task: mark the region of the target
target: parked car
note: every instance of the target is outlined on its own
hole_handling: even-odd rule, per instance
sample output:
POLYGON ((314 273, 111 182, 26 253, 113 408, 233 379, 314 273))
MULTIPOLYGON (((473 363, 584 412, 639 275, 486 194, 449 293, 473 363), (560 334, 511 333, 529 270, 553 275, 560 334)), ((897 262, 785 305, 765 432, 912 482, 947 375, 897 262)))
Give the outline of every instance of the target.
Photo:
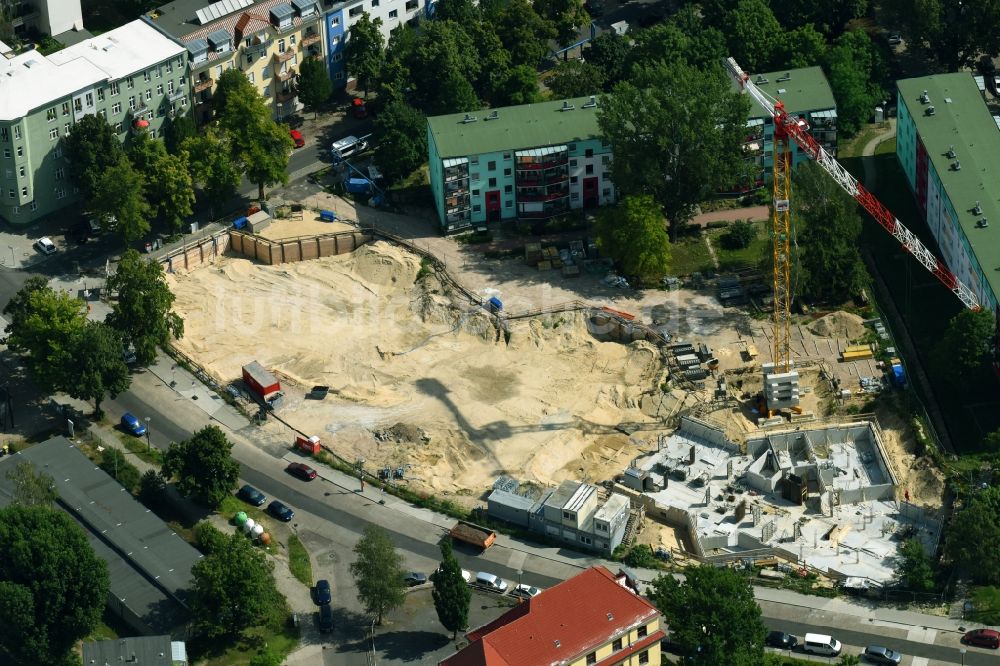
POLYGON ((903 657, 900 653, 884 647, 878 646, 867 646, 862 653, 862 657, 866 662, 888 666, 895 666, 901 663, 903 657))
POLYGON ((317 474, 315 470, 309 466, 303 463, 291 463, 286 467, 286 471, 294 476, 306 481, 310 481, 316 478, 317 474))
POLYGON ((138 437, 145 435, 146 431, 146 427, 141 423, 139 419, 130 413, 125 413, 121 418, 121 427, 127 432, 138 437))
POLYGON ((898 45, 902 43, 901 35, 897 32, 891 32, 888 37, 888 41, 889 45, 894 46, 898 45))
POLYGON ((331 604, 320 605, 319 614, 319 620, 318 622, 320 631, 324 633, 332 632, 333 628, 333 616, 331 604))
POLYGON ((304 146, 305 142, 303 136, 299 130, 294 129, 290 130, 290 135, 296 148, 300 148, 304 146))
MULTIPOLYGON (((462 569, 461 574, 463 579, 467 584, 471 584, 472 580, 472 574, 469 570, 462 569)), ((440 568, 431 574, 430 579, 433 580, 436 575, 440 572, 440 568)))
POLYGON ((780 649, 794 649, 798 644, 798 640, 796 636, 780 631, 772 631, 767 636, 765 642, 768 646, 780 649))
POLYGON ((476 586, 492 591, 498 592, 502 594, 506 592, 508 588, 508 584, 501 578, 493 574, 486 572, 478 572, 475 581, 476 586))
POLYGON ((129 365, 133 364, 137 362, 137 358, 135 352, 131 349, 126 346, 123 346, 122 351, 122 356, 125 363, 129 365))
POLYGON ((408 587, 412 587, 424 584, 427 582, 427 575, 420 572, 408 572, 404 577, 404 581, 408 587))
POLYGON ((804 637, 802 648, 804 652, 816 655, 833 657, 839 655, 842 649, 842 645, 840 641, 828 635, 807 633, 804 637))
POLYGON ((331 156, 332 162, 336 164, 356 153, 362 152, 366 150, 368 146, 367 141, 351 135, 336 141, 331 145, 331 156))
POLYGON ((260 506, 264 504, 266 500, 266 498, 264 494, 252 486, 248 485, 245 485, 238 491, 237 496, 244 501, 255 506, 260 506))
POLYGON ((34 243, 34 247, 43 254, 48 255, 54 254, 57 250, 56 246, 49 237, 42 237, 34 243))
POLYGON ((524 584, 517 584, 510 594, 513 596, 525 599, 529 599, 534 597, 541 593, 542 589, 524 584))
POLYGON ((267 509, 268 513, 284 522, 290 522, 294 516, 294 511, 280 501, 274 500, 268 505, 267 509))
POLYGON ((314 600, 317 605, 321 606, 332 603, 332 596, 331 587, 328 580, 322 579, 316 582, 314 589, 314 600))
POLYGON ((965 634, 962 641, 970 645, 995 649, 1000 648, 1000 632, 990 629, 983 628, 970 631, 965 634))

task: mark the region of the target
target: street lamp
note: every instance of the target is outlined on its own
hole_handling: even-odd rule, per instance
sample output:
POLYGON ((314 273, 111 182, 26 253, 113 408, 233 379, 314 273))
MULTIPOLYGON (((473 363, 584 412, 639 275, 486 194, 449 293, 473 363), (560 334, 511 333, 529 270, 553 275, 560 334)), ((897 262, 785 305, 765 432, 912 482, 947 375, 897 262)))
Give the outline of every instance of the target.
POLYGON ((965 648, 961 648, 960 650, 962 666, 965 666, 965 655, 967 651, 965 648))
POLYGON ((9 244, 8 248, 9 248, 11 252, 12 262, 11 267, 14 268, 15 259, 14 246, 9 244))
POLYGON ((372 658, 372 662, 374 666, 376 662, 376 653, 374 639, 374 628, 377 618, 373 618, 371 628, 371 640, 372 658))
POLYGON ((150 434, 150 425, 151 417, 145 417, 145 422, 146 426, 145 433, 147 441, 147 451, 151 451, 150 434))

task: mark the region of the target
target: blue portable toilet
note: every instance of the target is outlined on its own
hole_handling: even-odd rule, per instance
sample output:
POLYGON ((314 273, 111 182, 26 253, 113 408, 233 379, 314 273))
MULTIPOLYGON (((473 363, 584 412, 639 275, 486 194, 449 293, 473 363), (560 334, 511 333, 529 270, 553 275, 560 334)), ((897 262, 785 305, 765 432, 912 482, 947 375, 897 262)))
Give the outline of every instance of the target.
POLYGON ((903 366, 900 364, 895 364, 892 366, 893 378, 897 386, 901 387, 905 386, 906 382, 905 372, 903 366))
POLYGON ((320 210, 320 220, 324 222, 333 222, 337 220, 337 216, 333 211, 327 210, 320 210))
POLYGON ((244 216, 245 217, 240 217, 233 221, 233 227, 238 230, 245 228, 248 224, 248 218, 244 216))

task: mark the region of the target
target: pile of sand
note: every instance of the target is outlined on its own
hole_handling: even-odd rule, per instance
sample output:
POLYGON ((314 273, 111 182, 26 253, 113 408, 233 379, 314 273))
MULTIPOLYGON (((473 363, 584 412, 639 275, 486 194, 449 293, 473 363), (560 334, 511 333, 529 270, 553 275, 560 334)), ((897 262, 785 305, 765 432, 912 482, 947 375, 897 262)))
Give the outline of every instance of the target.
POLYGON ((836 311, 816 320, 807 326, 807 329, 815 335, 822 337, 847 339, 848 340, 855 340, 862 337, 866 331, 862 318, 851 313, 840 311, 836 311))

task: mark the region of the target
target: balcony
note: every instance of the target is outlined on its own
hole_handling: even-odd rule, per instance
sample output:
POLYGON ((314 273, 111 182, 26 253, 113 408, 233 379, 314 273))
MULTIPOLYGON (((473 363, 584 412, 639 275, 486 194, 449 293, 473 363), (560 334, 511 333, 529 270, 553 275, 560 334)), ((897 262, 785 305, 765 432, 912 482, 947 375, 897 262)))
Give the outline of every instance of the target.
POLYGON ((568 180, 568 169, 564 167, 545 171, 517 172, 515 181, 518 186, 542 186, 556 184, 568 180))
POLYGON ((542 210, 535 210, 529 211, 519 210, 518 217, 522 219, 542 219, 552 217, 564 213, 568 211, 568 198, 562 204, 548 205, 544 206, 542 210))
POLYGON ((214 85, 214 79, 210 78, 205 78, 197 81, 194 85, 194 93, 197 94, 209 89, 214 85))
POLYGON ((300 44, 303 49, 314 44, 320 41, 321 37, 318 33, 312 33, 306 35, 302 37, 300 44))
POLYGON ((295 51, 292 49, 287 49, 282 52, 276 52, 274 55, 274 59, 276 63, 281 63, 285 62, 289 60, 295 55, 295 51))
POLYGON ((275 72, 276 78, 280 81, 284 82, 289 80, 294 77, 296 73, 294 68, 288 68, 287 70, 281 71, 276 70, 275 72))
POLYGON ((546 161, 535 161, 523 158, 519 158, 516 164, 517 171, 534 171, 548 169, 560 166, 565 166, 568 161, 568 155, 564 153, 559 155, 549 157, 546 161))
POLYGON ((554 201, 568 196, 569 192, 568 188, 560 188, 554 191, 523 191, 519 189, 517 195, 517 200, 521 202, 534 201, 532 202, 545 201, 554 201))
POLYGON ((445 189, 448 194, 454 194, 460 192, 467 192, 469 188, 467 179, 463 178, 461 179, 456 179, 451 181, 447 181, 445 189))
POLYGON ((464 210, 469 208, 470 202, 469 196, 465 195, 458 195, 454 196, 450 196, 445 199, 445 205, 449 212, 452 212, 456 210, 464 210))
POLYGON ((296 97, 296 94, 294 90, 283 90, 276 92, 275 98, 277 102, 282 103, 290 101, 296 97))
POLYGON ((470 216, 468 212, 463 213, 449 214, 446 217, 446 223, 451 224, 469 222, 470 220, 470 216))

